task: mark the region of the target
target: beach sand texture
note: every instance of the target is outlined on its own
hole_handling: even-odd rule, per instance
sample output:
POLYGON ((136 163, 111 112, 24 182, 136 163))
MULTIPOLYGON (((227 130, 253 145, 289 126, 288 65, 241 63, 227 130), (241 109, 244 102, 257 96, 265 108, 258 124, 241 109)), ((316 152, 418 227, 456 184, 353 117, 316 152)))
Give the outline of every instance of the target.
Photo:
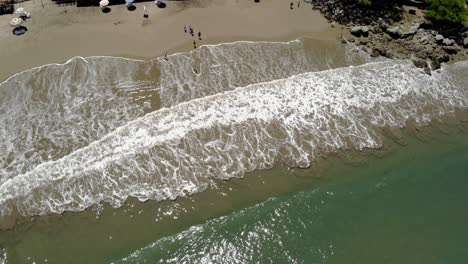
POLYGON ((33 0, 16 5, 27 9, 33 17, 24 24, 29 31, 21 36, 13 36, 8 23, 10 15, 0 16, 0 46, 0 81, 18 72, 49 63, 61 63, 75 56, 119 56, 135 58, 151 58, 161 56, 166 52, 170 54, 179 51, 186 51, 193 48, 193 37, 183 31, 184 25, 191 25, 196 33, 202 31, 202 41, 196 40, 198 45, 245 40, 289 40, 303 35, 319 39, 336 39, 341 30, 333 27, 316 11, 311 10, 310 6, 306 5, 290 10, 289 1, 279 0, 264 0, 259 3, 246 0, 203 0, 169 1, 165 9, 158 9, 153 2, 136 3, 136 11, 128 11, 124 5, 110 6, 111 13, 102 13, 99 7, 56 6, 53 2, 45 1, 43 8, 40 0, 33 0), (143 17, 143 5, 148 7, 149 17, 146 21, 143 17))

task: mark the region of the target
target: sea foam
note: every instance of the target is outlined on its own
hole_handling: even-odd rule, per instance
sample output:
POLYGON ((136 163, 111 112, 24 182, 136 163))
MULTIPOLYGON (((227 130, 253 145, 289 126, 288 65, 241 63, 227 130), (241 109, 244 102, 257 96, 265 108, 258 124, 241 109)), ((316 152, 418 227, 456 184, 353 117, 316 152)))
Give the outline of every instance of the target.
POLYGON ((58 159, 98 139, 131 120, 143 116, 149 107, 145 102, 149 102, 158 87, 157 83, 143 76, 150 76, 152 72, 146 72, 149 67, 147 62, 120 58, 102 57, 94 57, 86 58, 76 57, 63 64, 51 64, 36 68, 16 74, 0 84, 0 184, 8 179, 31 170, 36 166, 44 162, 58 159))
POLYGON ((468 67, 467 61, 447 66, 430 77, 407 61, 385 61, 297 75, 282 79, 240 87, 230 91, 181 103, 171 108, 164 108, 127 123, 104 137, 55 161, 44 162, 28 172, 10 179, 0 186, 0 216, 15 212, 25 215, 47 214, 52 212, 79 211, 101 202, 107 202, 117 208, 131 195, 142 201, 171 199, 200 191, 207 187, 213 179, 226 179, 243 176, 245 172, 272 167, 275 162, 281 161, 291 166, 307 167, 320 154, 347 148, 359 149, 380 147, 383 141, 376 128, 390 126, 403 127, 410 119, 422 125, 439 116, 452 113, 456 108, 465 108, 468 103, 467 89, 468 67))

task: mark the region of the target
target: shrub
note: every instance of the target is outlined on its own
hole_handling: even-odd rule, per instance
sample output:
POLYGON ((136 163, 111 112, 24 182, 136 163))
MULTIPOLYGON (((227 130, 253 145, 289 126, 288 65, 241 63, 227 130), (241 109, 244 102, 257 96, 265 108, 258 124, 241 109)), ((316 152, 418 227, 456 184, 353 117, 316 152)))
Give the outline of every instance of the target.
POLYGON ((426 14, 430 19, 437 23, 461 23, 465 22, 468 18, 468 11, 465 7, 465 1, 468 1, 468 0, 427 0, 428 6, 428 10, 426 14))
MULTIPOLYGON (((358 0, 359 3, 363 5, 370 5, 371 4, 371 0, 358 0)), ((467 1, 468 1, 468 0, 465 0, 467 1)))

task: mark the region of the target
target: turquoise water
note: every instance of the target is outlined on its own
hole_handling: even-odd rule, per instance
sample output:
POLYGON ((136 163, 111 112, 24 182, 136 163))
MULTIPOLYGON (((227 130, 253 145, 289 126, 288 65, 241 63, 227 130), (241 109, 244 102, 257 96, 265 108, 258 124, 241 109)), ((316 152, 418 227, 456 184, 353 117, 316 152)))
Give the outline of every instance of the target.
POLYGON ((468 259, 468 191, 468 141, 465 135, 433 143, 412 143, 382 158, 372 158, 363 166, 336 165, 332 172, 340 176, 335 179, 303 191, 275 197, 253 206, 190 228, 173 236, 163 238, 115 263, 465 263, 468 259))

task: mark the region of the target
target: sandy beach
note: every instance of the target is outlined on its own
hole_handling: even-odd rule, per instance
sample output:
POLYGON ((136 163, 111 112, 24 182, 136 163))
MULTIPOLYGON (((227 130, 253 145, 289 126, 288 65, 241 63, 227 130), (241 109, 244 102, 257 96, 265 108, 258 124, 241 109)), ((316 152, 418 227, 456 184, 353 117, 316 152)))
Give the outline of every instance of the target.
POLYGON ((202 41, 197 40, 197 46, 208 44, 245 40, 288 40, 303 36, 321 39, 336 39, 342 30, 334 28, 317 12, 304 2, 299 8, 290 9, 288 0, 263 0, 259 3, 245 0, 228 1, 220 0, 168 1, 167 7, 163 9, 157 8, 153 2, 137 3, 135 11, 128 11, 124 5, 110 6, 111 13, 102 13, 99 7, 56 6, 53 2, 45 1, 43 8, 40 0, 33 0, 16 5, 27 9, 31 14, 31 19, 24 24, 28 29, 27 33, 21 36, 12 35, 8 22, 10 15, 0 16, 0 24, 5 25, 0 28, 0 80, 4 80, 15 73, 46 64, 63 62, 75 56, 97 56, 101 55, 137 58, 152 58, 171 53, 193 49, 193 38, 183 30, 184 25, 192 25, 196 34, 200 31, 202 35, 202 41), (146 21, 143 17, 143 5, 148 7, 149 17, 146 21))

